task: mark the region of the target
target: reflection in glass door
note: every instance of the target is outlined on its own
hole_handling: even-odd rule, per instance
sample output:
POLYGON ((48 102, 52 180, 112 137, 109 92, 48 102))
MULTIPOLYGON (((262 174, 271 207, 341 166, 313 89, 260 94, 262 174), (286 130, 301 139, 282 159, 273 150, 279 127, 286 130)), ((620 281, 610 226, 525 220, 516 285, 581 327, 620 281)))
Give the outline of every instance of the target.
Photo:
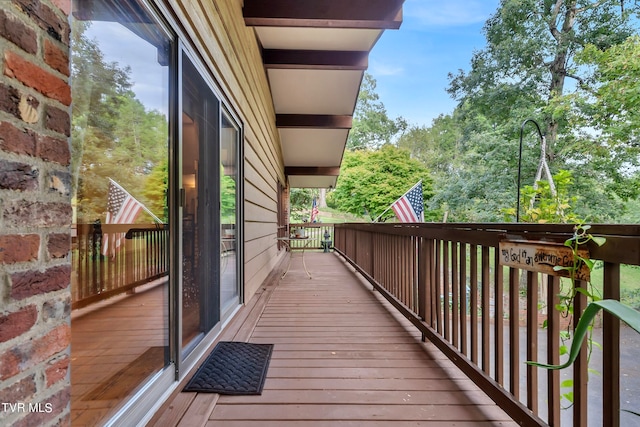
POLYGON ((220 215, 221 237, 220 279, 221 283, 221 312, 224 313, 238 304, 239 293, 238 288, 238 262, 237 251, 238 245, 237 220, 238 214, 237 210, 238 182, 238 157, 239 131, 237 127, 227 114, 222 115, 220 154, 220 215))
POLYGON ((188 351, 220 320, 219 297, 218 263, 214 261, 219 253, 219 248, 213 243, 219 240, 219 229, 216 224, 219 210, 217 201, 214 197, 217 191, 218 183, 217 177, 219 160, 218 144, 219 138, 219 101, 185 53, 182 53, 182 192, 181 196, 182 211, 182 347, 188 351))
POLYGON ((71 400, 72 426, 101 425, 109 418, 119 416, 126 402, 134 402, 141 389, 152 394, 159 379, 172 378, 170 351, 169 296, 169 216, 168 191, 170 156, 170 80, 174 74, 174 38, 146 2, 138 0, 74 1, 71 32, 72 40, 72 150, 71 171, 73 215, 72 286, 71 400))

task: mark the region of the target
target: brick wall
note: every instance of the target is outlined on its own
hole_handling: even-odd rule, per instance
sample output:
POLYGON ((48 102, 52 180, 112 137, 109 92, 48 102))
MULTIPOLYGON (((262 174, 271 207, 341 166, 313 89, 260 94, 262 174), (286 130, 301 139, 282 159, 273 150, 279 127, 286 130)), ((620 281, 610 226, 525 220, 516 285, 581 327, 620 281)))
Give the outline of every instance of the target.
POLYGON ((71 0, 0 0, 0 425, 31 426, 70 424, 70 384, 69 371, 70 349, 70 227, 72 216, 70 197, 70 130, 69 43, 70 31, 68 21, 71 0))

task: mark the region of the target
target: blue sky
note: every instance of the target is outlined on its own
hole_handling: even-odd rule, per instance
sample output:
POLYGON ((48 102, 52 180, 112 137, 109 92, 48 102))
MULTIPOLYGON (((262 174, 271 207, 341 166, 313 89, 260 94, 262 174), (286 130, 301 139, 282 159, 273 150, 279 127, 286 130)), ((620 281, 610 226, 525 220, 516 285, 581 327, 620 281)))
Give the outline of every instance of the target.
POLYGON ((405 0, 403 10, 403 22, 400 30, 386 30, 369 55, 369 72, 377 81, 376 91, 385 107, 390 118, 403 117, 412 125, 429 125, 438 115, 452 112, 456 104, 445 91, 448 84, 447 74, 461 69, 468 70, 473 51, 484 47, 485 41, 482 31, 484 23, 497 9, 500 0, 449 0, 445 2, 433 0, 405 0))

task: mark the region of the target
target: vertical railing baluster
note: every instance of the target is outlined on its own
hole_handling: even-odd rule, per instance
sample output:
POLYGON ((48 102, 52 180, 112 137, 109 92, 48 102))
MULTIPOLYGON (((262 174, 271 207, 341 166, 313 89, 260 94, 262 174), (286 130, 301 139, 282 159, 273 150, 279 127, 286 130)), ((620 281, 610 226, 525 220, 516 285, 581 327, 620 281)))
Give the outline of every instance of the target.
MULTIPOLYGON (((587 427, 587 402, 588 390, 587 386, 588 378, 588 360, 587 341, 582 344, 581 350, 573 365, 573 423, 574 427, 587 427)), ((575 328, 583 312, 586 307, 587 301, 586 295, 581 292, 577 292, 574 298, 573 321, 573 328, 575 328)), ((576 288, 581 288, 586 290, 587 284, 583 281, 576 281, 576 288)))
POLYGON ((433 239, 431 249, 432 253, 431 258, 431 270, 430 291, 431 313, 431 326, 435 329, 437 329, 438 321, 438 293, 437 289, 439 281, 438 278, 439 271, 438 262, 438 256, 436 255, 439 243, 438 239, 433 239))
POLYGON ((478 246, 472 243, 470 247, 470 315, 471 323, 470 328, 471 346, 470 353, 472 362, 476 364, 478 363, 478 284, 478 264, 477 260, 478 256, 478 246))
POLYGON ((443 286, 442 299, 444 331, 444 336, 445 340, 450 342, 451 337, 450 328, 451 330, 450 321, 450 286, 449 282, 450 278, 450 247, 451 249, 450 241, 446 240, 443 243, 443 252, 442 256, 443 260, 443 286))
POLYGON ((482 299, 481 303, 482 307, 482 319, 481 328, 482 332, 481 336, 482 352, 482 369, 488 376, 490 373, 491 366, 490 359, 490 352, 491 348, 490 343, 490 325, 491 319, 490 300, 491 296, 490 277, 489 247, 484 244, 481 248, 481 287, 482 299))
MULTIPOLYGON (((620 320, 616 317, 604 311, 603 320, 603 395, 603 426, 619 427, 620 423, 620 411, 621 407, 620 396, 620 320)), ((608 262, 604 264, 604 270, 603 297, 606 299, 620 300, 620 264, 608 262)))
MULTIPOLYGON (((556 307, 560 302, 559 296, 560 290, 560 278, 556 276, 549 276, 548 280, 547 293, 547 363, 555 365, 559 364, 560 358, 560 314, 556 307)), ((548 408, 548 424, 553 427, 560 427, 560 371, 556 370, 547 370, 547 382, 548 392, 547 396, 548 408)))
MULTIPOLYGON (((527 271, 527 344, 526 353, 527 361, 538 361, 538 273, 527 271)), ((534 414, 538 414, 538 368, 531 365, 526 366, 527 376, 527 407, 532 410, 534 414)))
POLYGON ((427 276, 427 284, 426 288, 427 294, 427 301, 425 317, 428 324, 433 328, 435 325, 435 313, 434 296, 435 276, 435 248, 436 240, 430 238, 426 239, 427 267, 426 278, 427 276))
POLYGON ((442 319, 442 259, 442 240, 436 240, 435 251, 435 269, 436 279, 434 283, 434 287, 435 295, 433 296, 435 304, 436 322, 436 329, 439 334, 442 334, 443 330, 442 319))
POLYGON ((504 283, 503 268, 500 264, 499 250, 494 247, 494 264, 495 272, 494 276, 495 302, 495 309, 494 336, 495 347, 494 351, 495 355, 495 371, 494 378, 500 385, 504 386, 504 299, 504 283))
POLYGON ((460 350, 465 356, 469 356, 468 349, 468 318, 467 313, 469 309, 469 295, 467 285, 467 249, 468 247, 466 243, 461 242, 459 246, 460 254, 459 270, 460 276, 460 325, 461 329, 460 336, 460 350))
POLYGON ((427 298, 428 263, 428 240, 423 237, 418 237, 417 240, 418 249, 417 250, 418 254, 417 263, 418 274, 417 293, 417 314, 423 321, 427 321, 427 309, 428 305, 427 298))
POLYGON ((456 348, 460 348, 460 343, 459 339, 460 335, 460 311, 461 307, 460 300, 460 289, 459 272, 458 257, 459 251, 457 242, 451 242, 451 264, 452 286, 451 284, 452 292, 452 300, 451 304, 452 310, 452 343, 456 348))
POLYGON ((510 349, 509 360, 510 364, 509 369, 510 374, 509 383, 509 390, 516 400, 519 400, 520 393, 519 388, 519 367, 520 363, 519 358, 519 274, 520 270, 513 268, 509 268, 509 333, 510 349))

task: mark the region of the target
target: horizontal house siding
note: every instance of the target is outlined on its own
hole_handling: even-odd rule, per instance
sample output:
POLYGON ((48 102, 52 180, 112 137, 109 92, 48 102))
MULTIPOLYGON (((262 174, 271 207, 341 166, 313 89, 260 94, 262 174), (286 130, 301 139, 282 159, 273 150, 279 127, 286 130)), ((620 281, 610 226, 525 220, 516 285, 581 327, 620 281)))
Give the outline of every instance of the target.
POLYGON ((245 251, 245 299, 250 299, 283 254, 278 252, 275 238, 277 231, 277 184, 284 181, 283 165, 278 133, 275 124, 275 114, 259 48, 253 30, 245 26, 242 14, 242 0, 209 1, 184 0, 171 2, 178 19, 219 86, 226 102, 242 121, 244 133, 245 177, 244 187, 245 251))

